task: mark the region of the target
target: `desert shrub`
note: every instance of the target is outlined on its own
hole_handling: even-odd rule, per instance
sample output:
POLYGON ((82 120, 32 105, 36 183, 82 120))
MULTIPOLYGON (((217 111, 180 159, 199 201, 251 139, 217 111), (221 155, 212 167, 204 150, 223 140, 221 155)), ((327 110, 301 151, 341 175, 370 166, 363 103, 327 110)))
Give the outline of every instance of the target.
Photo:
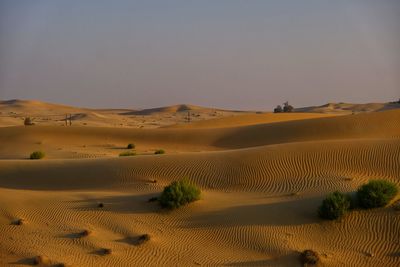
POLYGON ((130 156, 134 156, 137 154, 135 152, 131 151, 125 151, 127 152, 123 152, 118 155, 121 157, 130 156))
POLYGON ((77 235, 80 237, 86 237, 92 234, 92 231, 90 230, 84 230, 77 235))
POLYGON ((127 149, 135 149, 135 144, 131 143, 130 142, 127 146, 127 149))
POLYGON ((274 109, 274 113, 279 113, 283 112, 282 106, 280 105, 279 105, 274 109))
POLYGON ((139 236, 136 242, 137 245, 140 245, 148 241, 150 241, 150 235, 148 234, 144 234, 140 236, 139 236))
POLYGON ((31 126, 35 124, 33 123, 31 118, 30 117, 26 117, 24 120, 24 125, 27 126, 31 126))
POLYGON ((98 252, 103 255, 108 255, 112 254, 112 249, 108 248, 103 248, 98 252))
POLYGON ((177 181, 172 182, 169 186, 165 187, 161 195, 158 199, 162 207, 167 208, 173 209, 194 201, 199 200, 201 192, 199 188, 187 178, 177 181))
POLYGON ((315 251, 311 250, 304 250, 300 255, 300 259, 301 263, 305 266, 312 265, 316 265, 319 261, 319 257, 317 253, 315 251))
POLYGON ((292 112, 294 108, 292 107, 294 106, 292 106, 287 102, 284 103, 283 112, 292 112))
POLYGON ((45 157, 45 153, 41 151, 34 151, 34 152, 30 154, 30 159, 41 159, 45 157))
POLYGON ((349 209, 351 205, 350 197, 340 192, 336 191, 328 195, 323 201, 321 205, 318 210, 318 214, 321 218, 329 220, 334 220, 339 218, 343 216, 349 209))
POLYGON ((153 153, 156 154, 165 154, 165 151, 162 149, 158 149, 160 150, 157 150, 153 153))
POLYGON ((18 219, 14 221, 13 220, 12 224, 16 225, 20 225, 19 226, 24 224, 25 220, 23 219, 18 219))
POLYGON ((394 183, 384 180, 372 180, 363 185, 358 189, 357 194, 358 204, 363 208, 373 208, 382 207, 386 205, 396 196, 398 192, 398 188, 394 183))

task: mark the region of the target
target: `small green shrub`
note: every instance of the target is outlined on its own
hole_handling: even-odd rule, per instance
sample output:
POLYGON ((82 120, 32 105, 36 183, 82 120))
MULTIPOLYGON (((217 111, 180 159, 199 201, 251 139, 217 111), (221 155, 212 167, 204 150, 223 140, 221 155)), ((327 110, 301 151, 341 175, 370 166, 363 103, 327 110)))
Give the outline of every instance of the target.
POLYGON ((362 185, 357 192, 357 196, 360 207, 368 209, 370 208, 374 208, 386 206, 397 194, 398 190, 397 186, 393 183, 385 180, 372 180, 366 184, 362 185))
POLYGON ((318 214, 322 219, 333 220, 337 219, 341 217, 349 210, 351 203, 350 197, 340 192, 337 191, 330 194, 323 200, 322 204, 319 208, 318 210, 318 214))
POLYGON ((159 201, 162 207, 167 208, 173 209, 194 201, 200 199, 201 192, 199 188, 187 178, 177 181, 172 182, 169 186, 165 187, 160 197, 159 196, 159 201))
POLYGON ((119 154, 120 157, 133 156, 137 155, 136 154, 135 152, 131 151, 125 151, 127 152, 123 152, 119 154))
POLYGON ((127 149, 135 149, 135 144, 131 143, 127 145, 127 149))
POLYGON ((157 150, 153 153, 156 154, 165 154, 165 151, 162 149, 158 149, 160 150, 157 150))
POLYGON ((45 157, 45 153, 41 151, 34 151, 34 152, 30 154, 30 159, 41 159, 45 157))

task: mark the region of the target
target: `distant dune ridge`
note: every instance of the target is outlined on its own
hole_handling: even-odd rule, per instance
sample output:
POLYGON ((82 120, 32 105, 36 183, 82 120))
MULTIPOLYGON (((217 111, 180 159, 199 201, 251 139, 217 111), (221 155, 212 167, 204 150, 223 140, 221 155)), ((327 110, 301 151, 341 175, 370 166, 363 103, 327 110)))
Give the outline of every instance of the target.
POLYGON ((68 266, 191 266, 195 265, 262 266, 299 266, 299 252, 310 248, 319 254, 323 266, 400 266, 400 213, 391 206, 373 210, 354 210, 339 221, 325 222, 318 218, 316 211, 325 195, 336 190, 353 193, 362 184, 371 179, 385 179, 400 185, 400 104, 395 103, 379 104, 329 104, 317 107, 297 108, 298 112, 281 114, 232 111, 185 105, 143 110, 117 109, 93 109, 77 108, 34 101, 0 101, 0 266, 23 266, 33 264, 35 256, 42 256, 51 266, 62 263, 68 266), (174 211, 167 212, 148 199, 159 195, 165 186, 182 177, 188 177, 202 189, 202 199, 174 211), (130 143, 135 144, 135 157, 118 157, 130 143), (38 160, 28 160, 33 150, 46 152, 45 158, 38 160), (35 126, 23 126, 23 117, 29 114, 34 118, 35 126), (137 246, 137 240, 147 233, 151 238, 145 243, 137 246), (65 126, 65 113, 72 113, 72 126, 65 126), (163 155, 153 155, 159 148, 167 152, 163 155), (19 220, 24 223, 20 225, 12 223, 19 220), (82 236, 82 231, 87 231, 90 235, 82 236))
POLYGON ((371 112, 383 111, 392 109, 396 109, 400 108, 400 101, 396 101, 387 103, 370 103, 364 104, 342 103, 330 103, 320 106, 316 106, 300 108, 295 109, 296 112, 306 112, 329 113, 342 113, 346 114, 350 113, 371 112))

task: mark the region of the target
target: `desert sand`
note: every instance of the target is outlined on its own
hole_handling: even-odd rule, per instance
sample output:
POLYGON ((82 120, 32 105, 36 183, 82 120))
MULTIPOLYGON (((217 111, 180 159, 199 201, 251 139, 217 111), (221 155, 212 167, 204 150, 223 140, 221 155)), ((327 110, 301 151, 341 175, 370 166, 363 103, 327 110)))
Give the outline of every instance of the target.
POLYGON ((78 108, 33 101, 12 100, 0 102, 0 266, 24 266, 33 264, 34 256, 45 256, 45 265, 90 266, 301 266, 298 257, 300 252, 306 249, 316 250, 321 258, 321 266, 400 266, 400 212, 391 206, 377 209, 352 211, 339 221, 324 221, 318 218, 316 210, 325 196, 332 191, 355 192, 360 185, 374 178, 386 179, 400 185, 400 110, 397 104, 344 105, 340 104, 300 109, 296 112, 288 114, 248 111, 231 111, 187 105, 141 110, 119 109, 94 109, 78 108), (149 198, 158 196, 167 184, 187 176, 202 188, 202 199, 173 211, 162 210, 157 203, 147 202, 149 198), (137 155, 130 157, 118 157, 128 143, 135 143, 137 155), (29 155, 34 149, 46 152, 46 158, 39 160, 29 160, 29 155), (23 119, 31 115, 36 125, 23 127, 23 119), (72 126, 65 126, 65 113, 73 114, 72 126), (150 240, 142 244, 137 243, 142 234, 150 234, 150 240), (166 155, 153 155, 156 149, 165 149, 166 155), (80 235, 85 229, 91 233, 87 236, 80 235), (111 249, 111 254, 105 256, 104 249, 111 249), (191 121, 187 122, 187 112, 191 113, 191 121), (15 223, 19 218, 23 220, 21 226, 15 223))

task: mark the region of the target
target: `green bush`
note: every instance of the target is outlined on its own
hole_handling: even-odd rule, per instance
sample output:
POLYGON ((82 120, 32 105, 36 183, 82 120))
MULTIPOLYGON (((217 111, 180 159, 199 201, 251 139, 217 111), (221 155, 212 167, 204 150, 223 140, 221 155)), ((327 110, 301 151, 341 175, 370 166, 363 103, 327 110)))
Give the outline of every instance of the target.
POLYGON ((322 204, 319 208, 318 210, 318 214, 322 219, 333 220, 337 219, 343 216, 349 209, 351 204, 350 197, 340 192, 337 191, 330 194, 323 200, 322 204))
POLYGON ((131 143, 127 145, 127 149, 135 149, 135 144, 131 143))
POLYGON ((374 208, 386 206, 397 194, 398 190, 397 186, 393 183, 385 180, 372 180, 366 184, 362 185, 357 192, 357 197, 359 205, 363 208, 369 209, 370 208, 374 208))
POLYGON ((41 159, 45 157, 45 153, 41 151, 34 151, 34 152, 30 154, 30 159, 41 159))
POLYGON ((172 182, 169 186, 165 187, 160 197, 159 196, 159 201, 162 207, 167 208, 173 209, 194 201, 200 199, 201 192, 199 188, 187 178, 177 181, 172 182))
POLYGON ((121 157, 130 156, 134 156, 137 154, 135 152, 129 151, 125 151, 127 152, 123 152, 118 155, 121 157))
POLYGON ((165 151, 162 149, 158 149, 160 150, 157 150, 153 153, 156 154, 165 154, 165 151))

